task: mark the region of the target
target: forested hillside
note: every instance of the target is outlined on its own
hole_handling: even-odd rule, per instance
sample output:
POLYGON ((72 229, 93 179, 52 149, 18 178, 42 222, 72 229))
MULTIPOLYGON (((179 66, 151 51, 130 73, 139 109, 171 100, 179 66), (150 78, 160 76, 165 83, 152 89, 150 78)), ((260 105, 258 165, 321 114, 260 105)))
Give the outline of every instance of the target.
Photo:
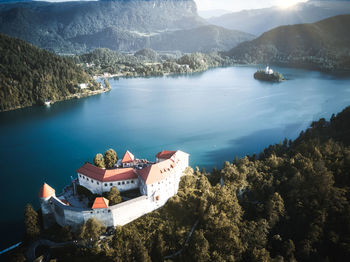
POLYGON ((46 51, 33 46, 21 40, 13 38, 0 34, 0 111, 4 111, 43 103, 47 100, 60 100, 80 91, 77 84, 84 83, 89 84, 90 89, 97 89, 97 83, 92 80, 89 75, 84 72, 82 68, 77 66, 71 59, 63 58, 46 51))
POLYGON ((219 53, 215 52, 207 54, 199 53, 187 54, 180 57, 168 54, 166 55, 159 54, 151 49, 143 49, 133 54, 123 54, 107 49, 95 49, 93 52, 74 57, 75 61, 85 67, 85 70, 92 75, 102 75, 106 73, 116 76, 136 77, 141 76, 160 76, 170 74, 176 74, 191 73, 206 70, 211 67, 230 65, 232 61, 226 57, 222 57, 219 53))
POLYGON ((337 70, 344 71, 342 70, 350 71, 350 35, 348 34, 350 23, 350 15, 341 15, 311 24, 303 24, 279 27, 265 33, 260 37, 252 41, 243 43, 229 51, 227 54, 238 62, 259 64, 264 63, 273 63, 283 65, 301 67, 331 71, 337 70))
MULTIPOLYGON (((214 169, 211 173, 188 169, 181 181, 179 193, 169 200, 165 206, 125 226, 116 228, 113 235, 102 240, 98 240, 98 235, 104 231, 98 221, 90 221, 83 226, 81 230, 72 234, 68 228, 57 228, 42 232, 43 237, 50 237, 57 241, 81 238, 85 246, 68 248, 65 252, 59 251, 53 253, 53 257, 61 261, 163 261, 167 259, 174 261, 345 261, 350 255, 350 135, 350 106, 328 122, 324 119, 315 122, 293 142, 288 141, 268 147, 258 156, 249 156, 226 163, 221 170, 214 169)), ((23 255, 19 253, 12 257, 17 259, 23 255)))

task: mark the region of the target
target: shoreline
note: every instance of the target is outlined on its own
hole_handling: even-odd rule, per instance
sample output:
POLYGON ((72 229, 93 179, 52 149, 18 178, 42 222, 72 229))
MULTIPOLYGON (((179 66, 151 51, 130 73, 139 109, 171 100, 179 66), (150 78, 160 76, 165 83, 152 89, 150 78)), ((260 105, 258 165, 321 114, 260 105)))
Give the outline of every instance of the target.
MULTIPOLYGON (((86 90, 86 91, 73 94, 67 96, 60 99, 51 101, 51 105, 58 102, 70 100, 74 99, 78 99, 92 96, 108 92, 112 89, 110 88, 105 88, 107 87, 92 91, 90 90, 86 90)), ((38 104, 31 104, 33 105, 19 106, 13 108, 0 111, 0 113, 18 110, 19 109, 36 106, 38 104)), ((42 106, 46 106, 44 105, 39 105, 42 106)))

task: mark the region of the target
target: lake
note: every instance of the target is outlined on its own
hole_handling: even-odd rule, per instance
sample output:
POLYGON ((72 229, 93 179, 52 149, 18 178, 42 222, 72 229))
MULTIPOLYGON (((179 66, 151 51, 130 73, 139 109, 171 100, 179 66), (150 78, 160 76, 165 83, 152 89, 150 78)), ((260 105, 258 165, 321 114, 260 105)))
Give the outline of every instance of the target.
POLYGON ((191 166, 206 167, 209 171, 214 166, 221 167, 226 160, 232 161, 235 156, 258 153, 270 144, 281 142, 285 138, 293 139, 313 121, 323 117, 329 119, 333 113, 339 112, 350 104, 350 78, 341 78, 313 71, 282 68, 275 68, 290 80, 280 83, 259 82, 252 77, 257 67, 241 67, 219 68, 196 74, 184 76, 111 80, 112 90, 107 93, 87 98, 56 103, 49 108, 43 107, 35 107, 0 113, 0 135, 1 193, 2 205, 0 229, 1 240, 0 250, 19 241, 23 230, 23 215, 25 203, 31 202, 38 209, 38 192, 43 182, 47 182, 59 193, 75 174, 75 170, 86 161, 92 161, 95 154, 113 147, 121 158, 127 148, 137 157, 154 160, 157 152, 164 149, 171 150, 180 149, 191 154, 190 158, 191 166))

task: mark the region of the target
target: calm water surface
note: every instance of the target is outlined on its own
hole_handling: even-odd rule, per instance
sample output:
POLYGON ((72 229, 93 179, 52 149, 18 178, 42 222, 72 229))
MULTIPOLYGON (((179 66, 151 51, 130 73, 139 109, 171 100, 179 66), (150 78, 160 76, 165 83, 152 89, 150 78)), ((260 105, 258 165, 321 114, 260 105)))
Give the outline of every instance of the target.
POLYGON ((49 108, 35 107, 10 112, 0 113, 0 146, 1 184, 0 196, 2 201, 0 221, 1 249, 19 240, 23 229, 22 222, 25 203, 31 202, 35 207, 39 206, 37 195, 44 180, 59 192, 75 174, 75 170, 86 161, 91 161, 96 153, 103 152, 110 147, 115 148, 120 157, 128 148, 136 157, 154 159, 154 154, 163 149, 173 150, 180 149, 191 154, 191 164, 211 169, 214 165, 220 168, 225 160, 233 160, 235 156, 258 153, 270 143, 278 143, 286 137, 293 139, 314 120, 324 117, 329 118, 332 113, 337 113, 350 104, 350 78, 337 78, 317 72, 282 68, 276 68, 290 80, 277 84, 260 82, 253 79, 255 67, 235 67, 214 69, 200 74, 172 77, 111 80, 112 90, 108 93, 88 98, 57 103, 49 108))

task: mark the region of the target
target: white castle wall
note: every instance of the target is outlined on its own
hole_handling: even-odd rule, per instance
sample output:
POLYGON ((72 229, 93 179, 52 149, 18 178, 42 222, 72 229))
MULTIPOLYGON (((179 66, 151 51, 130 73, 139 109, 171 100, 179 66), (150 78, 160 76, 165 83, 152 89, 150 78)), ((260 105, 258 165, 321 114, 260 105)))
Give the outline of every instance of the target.
POLYGON ((162 206, 167 201, 161 201, 155 202, 153 199, 146 196, 142 196, 104 209, 85 209, 72 207, 64 204, 54 196, 50 198, 47 203, 48 203, 56 221, 59 225, 64 226, 68 225, 74 228, 77 228, 89 219, 93 217, 99 220, 107 227, 114 226, 122 226, 162 206))
POLYGON ((97 194, 101 194, 104 192, 109 192, 112 187, 115 187, 121 192, 129 190, 136 189, 139 187, 139 182, 138 178, 133 179, 129 179, 121 181, 101 182, 87 177, 82 174, 78 173, 78 178, 79 184, 90 190, 92 193, 97 194))
POLYGON ((122 203, 114 206, 110 207, 110 209, 112 212, 113 218, 113 222, 114 226, 118 226, 116 225, 122 226, 156 209, 156 206, 151 199, 146 196, 142 196, 122 203))

